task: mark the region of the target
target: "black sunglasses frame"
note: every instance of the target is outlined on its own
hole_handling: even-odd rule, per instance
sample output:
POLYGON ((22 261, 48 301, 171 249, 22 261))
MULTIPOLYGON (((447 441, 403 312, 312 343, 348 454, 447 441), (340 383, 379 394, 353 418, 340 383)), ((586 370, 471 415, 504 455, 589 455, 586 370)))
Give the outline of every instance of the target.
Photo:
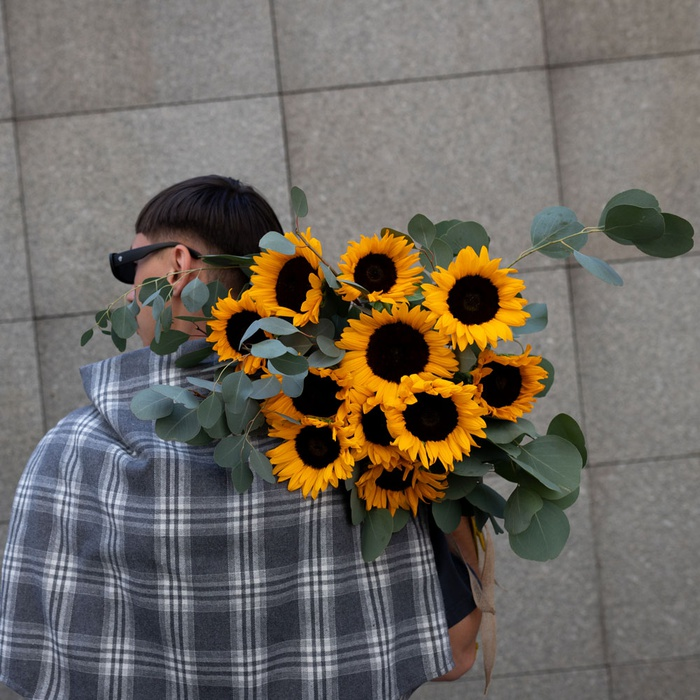
MULTIPOLYGON (((112 253, 109 255, 110 265, 112 273, 117 280, 126 284, 133 284, 135 279, 136 269, 136 262, 159 250, 174 247, 181 244, 173 241, 168 241, 144 246, 127 250, 119 253, 112 253)), ((199 259, 203 256, 198 252, 187 246, 185 246, 194 259, 199 259)))

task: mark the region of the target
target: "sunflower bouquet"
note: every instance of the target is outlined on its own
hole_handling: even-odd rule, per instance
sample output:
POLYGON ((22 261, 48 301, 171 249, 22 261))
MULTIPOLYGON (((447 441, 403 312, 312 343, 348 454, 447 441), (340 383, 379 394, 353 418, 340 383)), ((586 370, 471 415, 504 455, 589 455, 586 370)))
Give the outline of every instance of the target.
MULTIPOLYGON (((565 510, 576 501, 586 457, 585 436, 572 416, 557 414, 542 434, 525 416, 549 390, 554 378, 554 366, 520 339, 547 326, 546 304, 526 302, 525 287, 513 265, 534 252, 558 259, 571 258, 608 284, 623 284, 617 272, 605 262, 580 252, 591 234, 598 234, 656 257, 673 257, 693 248, 693 230, 688 221, 662 211, 655 197, 638 189, 614 196, 603 209, 598 226, 584 227, 570 208, 549 206, 533 219, 530 247, 509 267, 490 257, 488 232, 476 222, 451 220, 434 223, 421 214, 412 218, 405 233, 389 228, 349 243, 335 271, 323 256, 322 243, 298 223, 309 212, 303 191, 292 189, 296 230, 285 234, 270 232, 260 240, 260 252, 249 256, 204 255, 207 266, 242 268, 250 281, 239 295, 228 292, 216 281, 206 284, 196 276, 183 291, 183 301, 201 330, 207 346, 178 356, 177 365, 188 368, 215 356, 214 380, 192 377, 192 390, 156 385, 136 395, 131 408, 139 419, 154 420, 160 437, 196 444, 215 442, 214 461, 229 471, 235 489, 245 491, 256 477, 283 484, 300 497, 316 499, 331 487, 348 493, 352 523, 360 526, 363 557, 370 562, 378 557, 396 532, 424 506, 442 530, 451 533, 466 514, 479 534, 489 521, 496 533, 507 532, 511 548, 521 557, 537 560, 555 559, 566 543, 570 529, 565 510), (262 453, 255 438, 260 432, 279 439, 274 447, 262 453)), ((96 315, 97 326, 123 350, 142 307, 150 307, 157 323, 152 349, 162 354, 174 352, 191 336, 171 329, 167 302, 172 289, 165 279, 150 279, 138 291, 138 302, 120 306, 116 303, 96 315)))

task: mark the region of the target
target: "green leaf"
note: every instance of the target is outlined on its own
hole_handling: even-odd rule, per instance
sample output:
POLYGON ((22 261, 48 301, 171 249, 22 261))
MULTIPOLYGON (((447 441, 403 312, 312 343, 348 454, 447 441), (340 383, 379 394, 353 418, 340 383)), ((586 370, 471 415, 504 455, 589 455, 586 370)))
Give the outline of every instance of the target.
POLYGON ((582 267, 595 276, 607 283, 616 286, 622 286, 623 280, 615 270, 608 264, 602 260, 594 257, 585 255, 576 250, 573 255, 582 267))
POLYGON ((351 521, 354 526, 361 524, 365 519, 367 511, 364 503, 359 496, 356 488, 352 488, 350 492, 351 521))
POLYGON ((532 303, 527 305, 522 309, 528 312, 530 316, 524 325, 519 327, 513 327, 512 331, 514 338, 521 335, 539 332, 545 329, 548 323, 548 314, 547 305, 543 303, 532 303))
POLYGON ((484 463, 479 459, 471 457, 465 457, 462 461, 453 463, 453 473, 465 477, 481 477, 488 473, 491 469, 490 465, 484 463))
POLYGON ((525 559, 537 561, 546 561, 556 558, 562 551, 568 539, 570 528, 569 522, 563 510, 550 501, 544 501, 542 507, 533 517, 529 526, 522 532, 515 534, 509 533, 509 540, 512 550, 519 556, 525 559))
POLYGON ((162 332, 162 333, 159 341, 153 340, 150 345, 152 351, 159 355, 167 355, 172 353, 180 347, 185 342, 189 339, 189 334, 181 331, 172 330, 162 332))
POLYGON ((194 313, 200 310, 206 305, 209 300, 210 295, 210 291, 206 284, 198 278, 193 278, 183 289, 181 295, 181 299, 185 307, 190 313, 194 313))
POLYGON ((622 204, 612 208, 606 213, 603 231, 611 240, 624 245, 631 245, 648 244, 662 236, 665 228, 664 218, 658 210, 653 208, 643 208, 622 204))
POLYGON ((235 489, 241 493, 247 490, 250 486, 253 480, 253 474, 247 462, 250 446, 245 437, 241 436, 228 436, 219 442, 214 451, 214 460, 218 465, 230 470, 231 481, 235 489))
POLYGON ((328 285, 331 289, 335 290, 339 289, 341 285, 333 271, 320 259, 318 262, 319 267, 322 271, 323 277, 328 285))
POLYGON ((543 356, 540 362, 540 367, 547 371, 547 377, 538 381, 544 386, 543 390, 535 395, 539 399, 547 395, 554 382, 555 376, 555 369, 551 362, 545 358, 543 356))
POLYGON ((255 473, 268 483, 276 484, 276 479, 273 474, 273 467, 270 461, 265 454, 254 448, 250 450, 249 461, 250 466, 255 473))
POLYGON ((127 344, 126 339, 116 334, 113 327, 110 330, 110 335, 113 343, 117 348, 121 352, 125 352, 127 344))
POLYGON ((109 310, 105 309, 105 310, 98 311, 95 315, 95 321, 99 328, 103 329, 107 328, 109 321, 109 310))
POLYGON ((301 395, 303 391, 304 380, 308 373, 307 372, 297 375, 282 375, 282 392, 290 398, 295 398, 301 395))
POLYGON ((507 501, 504 513, 504 525, 506 530, 512 534, 517 534, 525 531, 529 526, 533 517, 543 506, 543 498, 536 493, 519 485, 511 494, 507 501))
POLYGON ((268 368, 270 372, 274 374, 291 375, 296 375, 305 374, 308 370, 309 364, 306 358, 290 353, 285 354, 268 361, 268 368))
POLYGON ((368 511, 361 525, 361 548, 364 561, 369 562, 373 561, 382 554, 389 542, 393 533, 393 518, 389 510, 385 509, 374 508, 368 511))
POLYGON ((112 325, 112 331, 118 336, 125 339, 131 337, 137 330, 137 323, 136 318, 128 306, 123 306, 113 310, 110 317, 112 325))
POLYGON ((319 348, 325 355, 339 359, 343 357, 346 352, 337 346, 334 339, 323 335, 316 336, 316 341, 319 348))
POLYGON ((617 194, 608 201, 603 210, 599 219, 599 227, 603 229, 607 214, 612 208, 621 205, 629 205, 640 208, 651 208, 660 211, 660 207, 657 199, 652 195, 642 190, 636 189, 630 189, 617 194))
POLYGON ((92 339, 94 332, 92 328, 90 328, 82 334, 80 342, 81 347, 85 346, 88 342, 92 339))
POLYGON ((221 384, 222 390, 222 396, 226 405, 227 409, 235 413, 239 413, 244 410, 248 399, 252 392, 252 380, 243 372, 233 372, 225 377, 221 384))
POLYGON ((250 394, 250 398, 258 400, 263 400, 277 395, 281 390, 281 384, 278 378, 274 376, 269 376, 253 381, 250 394))
POLYGON ((165 396, 161 393, 156 391, 152 388, 148 388, 138 392, 133 398, 131 402, 131 412, 138 418, 142 420, 155 420, 169 415, 173 411, 174 402, 172 398, 165 396))
POLYGON ((290 335, 298 333, 299 329, 289 322, 281 318, 273 317, 269 317, 259 319, 250 324, 242 336, 241 343, 253 335, 259 330, 262 330, 275 335, 290 335))
POLYGON ((193 395, 191 391, 185 388, 169 385, 154 385, 149 387, 154 391, 164 396, 171 398, 174 402, 182 405, 188 408, 192 408, 196 409, 199 405, 199 400, 193 395))
MULTIPOLYGON (((202 255, 201 261, 213 267, 224 268, 248 268, 253 262, 253 255, 242 256, 223 254, 214 254, 210 255, 202 255)), ((228 291, 221 285, 222 294, 218 292, 217 298, 227 297, 228 291)))
POLYGON ((525 435, 535 438, 540 436, 533 423, 527 419, 521 417, 516 421, 489 419, 487 425, 485 432, 487 437, 490 441, 499 445, 505 445, 525 435))
POLYGON ((470 477, 465 477, 451 472, 448 476, 448 488, 446 489, 444 498, 448 500, 458 500, 466 496, 478 485, 480 481, 478 478, 470 477))
POLYGON ((172 287, 165 278, 147 278, 138 291, 138 298, 142 305, 151 305, 155 296, 160 296, 167 300, 171 293, 172 287))
POLYGON ((395 533, 400 532, 406 525, 411 517, 411 513, 408 511, 400 508, 395 511, 393 518, 393 527, 392 532, 395 533))
POLYGON ((278 357, 289 354, 289 348, 277 339, 267 339, 251 345, 250 350, 251 354, 256 357, 269 359, 278 357))
POLYGON ((534 217, 530 231, 533 247, 538 248, 538 252, 552 258, 565 258, 572 254, 572 249, 579 250, 587 243, 587 234, 578 234, 585 228, 577 219, 576 214, 570 209, 560 206, 552 206, 544 209, 534 217))
POLYGON ((445 533, 450 533, 457 529, 460 523, 462 514, 462 508, 459 500, 443 500, 431 503, 431 510, 433 518, 437 526, 445 533))
POLYGON ((198 414, 198 418, 201 426, 206 429, 211 429, 219 420, 224 412, 224 402, 220 393, 212 392, 199 405, 197 410, 198 414))
POLYGON ((687 221, 678 216, 663 212, 665 227, 663 235, 655 240, 648 243, 636 243, 637 247, 641 252, 654 257, 668 258, 681 255, 691 250, 694 244, 693 239, 694 231, 692 225, 687 221))
POLYGON ((227 424, 230 430, 234 434, 241 434, 245 432, 250 424, 254 421, 260 411, 259 403, 252 399, 248 399, 243 406, 242 410, 237 411, 233 411, 228 403, 225 406, 225 412, 227 424))
POLYGON ((441 237, 451 248, 454 255, 458 254, 463 248, 471 247, 478 255, 482 247, 488 248, 490 244, 490 239, 484 227, 479 223, 472 221, 458 221, 448 228, 444 235, 441 237))
POLYGON ((319 350, 315 350, 308 358, 309 367, 320 368, 325 368, 335 366, 339 361, 339 357, 331 357, 319 350))
POLYGON ((289 256, 294 255, 296 248, 295 244, 286 238, 280 233, 272 231, 267 233, 260 239, 259 244, 260 248, 280 253, 280 254, 289 256))
MULTIPOLYGON (((434 267, 439 266, 443 268, 447 268, 452 263, 454 254, 450 245, 441 239, 435 238, 429 249, 432 255, 434 267)), ((420 252, 424 253, 425 249, 420 252)))
POLYGON ((212 317, 211 310, 212 306, 216 305, 220 299, 226 298, 228 294, 228 290, 224 286, 217 278, 206 285, 209 291, 209 297, 206 303, 203 305, 202 310, 203 314, 207 317, 212 317))
POLYGON ((201 427, 197 416, 197 409, 193 408, 189 408, 181 404, 175 403, 170 414, 156 420, 155 425, 155 432, 162 440, 171 440, 185 442, 194 438, 199 432, 201 427))
POLYGON ((500 519, 504 517, 504 512, 506 501, 499 493, 489 486, 481 482, 465 497, 468 502, 482 511, 500 519))
POLYGON ((408 233, 412 239, 422 247, 430 247, 436 236, 436 230, 435 226, 428 218, 421 214, 417 214, 408 222, 408 233))
POLYGON ((203 348, 184 354, 176 359, 175 364, 178 368, 186 369, 194 367, 198 365, 203 361, 210 357, 213 351, 211 345, 203 348))
POLYGON ((579 487, 582 465, 581 457, 576 447, 566 440, 556 435, 547 435, 535 439, 531 442, 520 445, 520 454, 513 457, 515 462, 546 487, 565 495, 579 487))
POLYGON ((552 419, 547 429, 547 435, 556 435, 566 440, 575 446, 579 452, 584 466, 587 462, 587 450, 585 442, 585 437, 580 427, 573 417, 561 412, 552 419))
POLYGON ((297 187, 291 187, 291 198, 293 210, 297 218, 305 218, 308 214, 308 205, 306 196, 303 190, 297 187))

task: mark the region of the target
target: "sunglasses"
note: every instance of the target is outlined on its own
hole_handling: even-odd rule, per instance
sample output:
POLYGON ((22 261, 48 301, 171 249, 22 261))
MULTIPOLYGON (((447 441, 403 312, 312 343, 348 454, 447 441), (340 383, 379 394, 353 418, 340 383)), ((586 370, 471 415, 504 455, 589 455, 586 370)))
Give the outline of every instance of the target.
MULTIPOLYGON (((137 266, 136 262, 146 257, 156 251, 177 246, 180 243, 171 241, 153 244, 131 249, 117 253, 111 253, 109 257, 111 270, 115 278, 121 282, 128 284, 134 283, 137 266)), ((194 250, 186 246, 191 256, 196 259, 201 258, 201 254, 194 250)))

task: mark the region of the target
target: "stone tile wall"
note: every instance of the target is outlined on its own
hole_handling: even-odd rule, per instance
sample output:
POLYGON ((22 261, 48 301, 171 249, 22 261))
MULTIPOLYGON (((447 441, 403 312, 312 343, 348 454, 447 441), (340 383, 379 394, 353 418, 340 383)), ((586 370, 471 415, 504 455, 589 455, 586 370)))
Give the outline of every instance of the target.
MULTIPOLYGON (((97 309, 123 291, 107 274, 106 253, 129 245, 134 218, 148 197, 176 180, 216 171, 255 183, 290 224, 288 193, 292 183, 306 190, 312 210, 308 221, 336 258, 347 239, 386 225, 402 229, 413 214, 479 220, 496 239, 492 251, 509 261, 526 246, 531 218, 544 206, 561 202, 593 225, 609 194, 633 187, 648 189, 669 209, 700 225, 700 5, 694 0, 404 0, 235 0, 101 0, 3 0, 0 39, 0 235, 4 264, 0 321, 0 545, 5 541, 14 486, 35 443, 61 416, 84 401, 77 367, 115 352, 106 341, 79 348, 79 339, 97 309)), ((650 259, 604 241, 592 241, 590 251, 613 263, 626 284, 616 289, 560 262, 529 258, 520 266, 531 300, 549 302, 550 328, 532 341, 558 368, 558 382, 533 417, 538 423, 563 410, 585 423, 591 457, 580 499, 571 511, 572 536, 563 556, 545 565, 516 560, 504 539, 497 540, 499 651, 491 699, 613 700, 693 697, 700 677, 699 550, 694 538, 700 523, 700 467, 698 314, 698 252, 673 260, 650 259)), ((478 668, 458 683, 426 686, 415 697, 449 699, 481 695, 482 673, 478 668)), ((1 688, 0 699, 17 696, 1 688)))

